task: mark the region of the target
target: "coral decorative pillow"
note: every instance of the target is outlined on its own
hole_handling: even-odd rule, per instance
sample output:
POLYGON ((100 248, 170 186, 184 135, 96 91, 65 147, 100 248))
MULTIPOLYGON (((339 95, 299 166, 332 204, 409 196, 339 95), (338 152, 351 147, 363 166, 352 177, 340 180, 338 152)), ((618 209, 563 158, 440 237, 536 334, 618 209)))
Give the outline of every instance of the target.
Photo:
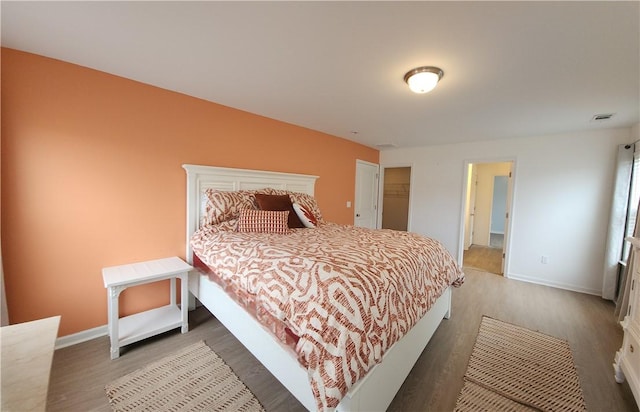
POLYGON ((288 228, 301 228, 305 227, 298 217, 293 208, 289 195, 273 195, 256 193, 255 198, 258 205, 259 209, 273 211, 289 211, 288 220, 288 228))
POLYGON ((242 209, 255 209, 255 202, 253 193, 246 191, 223 191, 215 189, 206 189, 205 194, 204 215, 201 225, 214 225, 226 221, 238 218, 239 214, 242 209))
POLYGON ((312 213, 303 206, 297 203, 293 203, 293 208, 296 214, 305 227, 310 228, 314 228, 318 225, 318 221, 312 213))
POLYGON ((287 222, 289 213, 288 211, 271 211, 261 210, 245 209, 240 211, 240 214, 238 222, 238 232, 276 233, 277 234, 287 234, 289 231, 287 222))
POLYGON ((289 195, 293 203, 298 203, 314 215, 318 222, 323 221, 322 215, 317 203, 316 199, 312 196, 304 193, 295 192, 291 192, 289 195))

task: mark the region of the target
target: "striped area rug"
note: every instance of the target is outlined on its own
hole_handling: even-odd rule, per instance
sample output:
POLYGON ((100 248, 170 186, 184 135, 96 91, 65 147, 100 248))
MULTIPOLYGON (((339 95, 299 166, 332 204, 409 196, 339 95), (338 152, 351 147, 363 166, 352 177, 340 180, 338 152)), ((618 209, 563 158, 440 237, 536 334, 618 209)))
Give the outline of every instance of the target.
POLYGON ((464 385, 457 399, 455 412, 499 411, 587 411, 570 347, 566 341, 541 333, 484 316, 482 320, 474 348, 464 378, 464 385))
POLYGON ((114 411, 160 411, 230 411, 263 412, 263 408, 257 399, 224 361, 202 341, 200 341, 143 368, 133 372, 106 385, 105 389, 110 404, 114 411))

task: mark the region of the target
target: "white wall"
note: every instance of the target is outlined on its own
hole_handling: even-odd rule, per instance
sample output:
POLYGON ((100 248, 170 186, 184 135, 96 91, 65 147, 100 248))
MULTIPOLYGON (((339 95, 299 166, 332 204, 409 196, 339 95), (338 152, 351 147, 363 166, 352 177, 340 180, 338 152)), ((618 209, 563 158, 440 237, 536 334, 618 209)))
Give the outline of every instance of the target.
POLYGON ((508 176, 503 175, 501 176, 494 176, 493 192, 491 210, 491 214, 490 233, 504 234, 505 226, 508 189, 508 176))
POLYGON ((506 276, 594 294, 601 293, 605 240, 612 192, 613 172, 617 145, 630 141, 631 129, 614 129, 524 138, 390 150, 381 152, 380 160, 382 167, 386 164, 411 163, 413 176, 411 206, 412 231, 438 239, 461 261, 460 238, 464 204, 465 162, 504 161, 515 159, 514 174, 514 198, 506 276), (542 255, 550 257, 548 264, 541 264, 542 255))

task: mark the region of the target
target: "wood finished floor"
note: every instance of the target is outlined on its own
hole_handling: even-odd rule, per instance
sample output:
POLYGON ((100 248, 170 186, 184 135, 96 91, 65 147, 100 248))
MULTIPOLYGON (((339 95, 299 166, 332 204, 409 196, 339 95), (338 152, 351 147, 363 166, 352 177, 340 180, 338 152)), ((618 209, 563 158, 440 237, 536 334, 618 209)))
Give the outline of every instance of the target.
MULTIPOLYGON (((622 341, 622 331, 613 318, 613 304, 598 297, 512 280, 471 269, 464 269, 468 279, 462 287, 454 290, 452 318, 443 321, 390 406, 389 411, 451 411, 462 386, 462 380, 475 339, 482 315, 489 316, 568 340, 573 352, 588 411, 638 411, 628 384, 615 384, 612 366, 613 358, 622 341)), ((125 347, 119 359, 111 361, 109 357, 109 342, 107 336, 58 350, 54 354, 47 407, 48 411, 110 411, 104 391, 105 384, 193 342, 203 340, 227 362, 258 398, 268 411, 303 411, 302 406, 257 361, 224 327, 203 308, 190 313, 190 332, 182 335, 177 330, 125 347)))

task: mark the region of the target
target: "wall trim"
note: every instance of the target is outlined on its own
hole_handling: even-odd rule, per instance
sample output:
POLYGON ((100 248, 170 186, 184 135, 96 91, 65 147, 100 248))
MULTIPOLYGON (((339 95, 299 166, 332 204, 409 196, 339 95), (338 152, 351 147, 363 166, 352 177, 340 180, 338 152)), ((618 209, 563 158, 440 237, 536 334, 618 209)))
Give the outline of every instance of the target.
POLYGON ((559 282, 547 281, 543 281, 538 278, 534 278, 526 275, 516 274, 510 273, 506 278, 514 280, 517 280, 540 285, 547 286, 570 291, 592 295, 601 296, 601 290, 597 289, 592 289, 559 282))
POLYGON ((104 325, 98 327, 86 330, 76 333, 69 335, 64 336, 56 339, 55 348, 56 350, 70 346, 88 341, 96 338, 108 335, 108 325, 104 325))

